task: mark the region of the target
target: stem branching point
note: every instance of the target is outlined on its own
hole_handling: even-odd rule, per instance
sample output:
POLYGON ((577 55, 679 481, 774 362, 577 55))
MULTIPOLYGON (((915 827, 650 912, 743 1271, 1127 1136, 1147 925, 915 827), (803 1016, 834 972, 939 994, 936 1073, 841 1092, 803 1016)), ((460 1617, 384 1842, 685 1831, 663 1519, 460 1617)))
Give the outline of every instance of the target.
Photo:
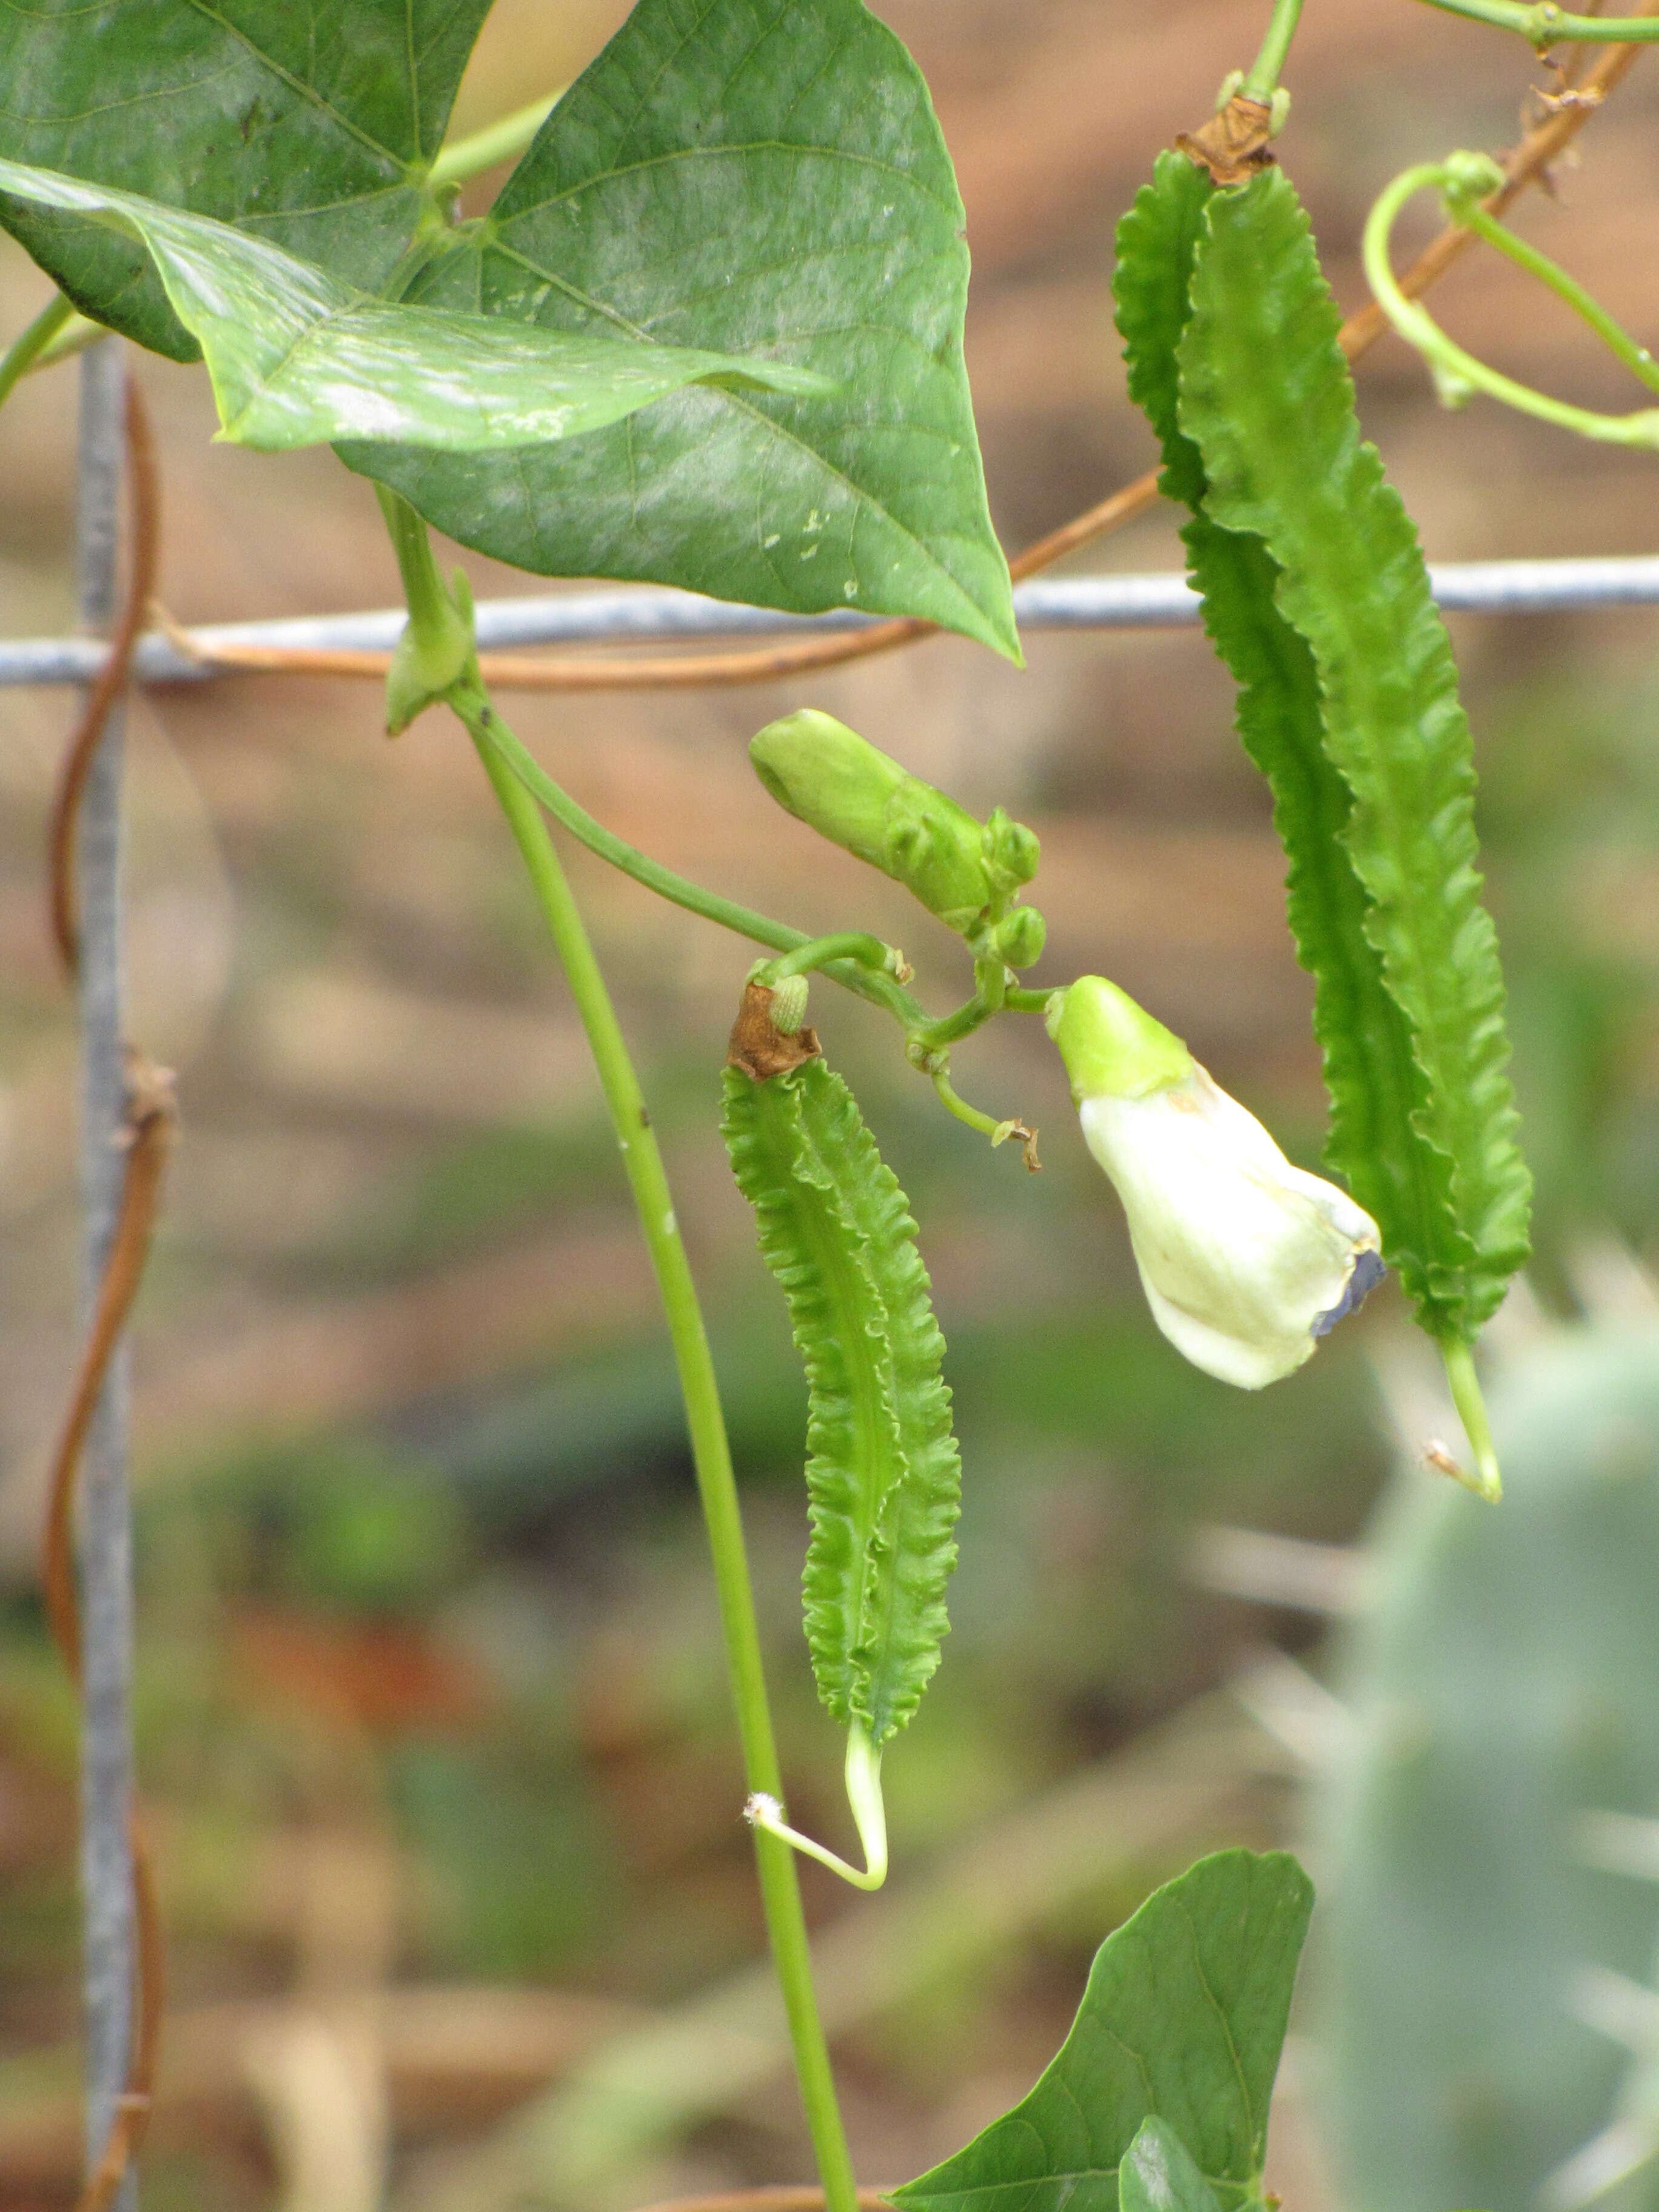
POLYGON ((1637 16, 1621 17, 1571 14, 1549 0, 1529 5, 1528 0, 1428 0, 1428 3, 1470 20, 1518 34, 1540 53, 1554 45, 1594 41, 1608 44, 1659 40, 1659 18, 1637 16))

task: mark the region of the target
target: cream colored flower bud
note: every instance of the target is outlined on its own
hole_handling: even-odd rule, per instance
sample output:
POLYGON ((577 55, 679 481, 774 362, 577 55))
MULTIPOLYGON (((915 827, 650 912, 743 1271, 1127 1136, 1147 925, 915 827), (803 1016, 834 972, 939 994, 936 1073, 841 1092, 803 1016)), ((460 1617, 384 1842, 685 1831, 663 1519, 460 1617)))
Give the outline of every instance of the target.
POLYGON ((1337 1186, 1292 1166, 1261 1123, 1213 1082, 1176 1038, 1104 978, 1085 977, 1056 997, 1049 1024, 1066 1063, 1087 1145, 1119 1190, 1145 1291, 1161 1330, 1194 1365, 1240 1387, 1257 1389, 1298 1368, 1336 1322, 1355 1309, 1383 1273, 1376 1224, 1337 1186))

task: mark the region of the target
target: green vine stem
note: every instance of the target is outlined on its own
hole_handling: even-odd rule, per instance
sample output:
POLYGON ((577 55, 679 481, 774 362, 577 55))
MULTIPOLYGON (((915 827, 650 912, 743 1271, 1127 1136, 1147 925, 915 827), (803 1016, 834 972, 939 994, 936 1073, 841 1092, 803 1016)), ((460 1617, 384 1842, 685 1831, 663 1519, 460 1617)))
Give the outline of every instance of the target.
MULTIPOLYGON (((426 705, 446 702, 466 727, 517 843, 568 982, 597 1070, 657 1281, 678 1376, 710 1551, 750 1800, 781 1801, 781 1783, 730 1447, 704 1322, 660 1153, 631 1058, 584 923, 538 803, 514 757, 524 750, 500 719, 480 678, 473 642, 470 589, 461 571, 447 592, 439 579, 425 523, 398 494, 380 498, 410 611, 388 678, 388 725, 398 730, 426 705)), ((792 2041, 799 2088, 829 2212, 857 2212, 858 2196, 812 1980, 809 1944, 792 1848, 784 1839, 757 1826, 755 1845, 763 1912, 792 2041)))
POLYGON ((1486 155, 1458 153, 1440 162, 1414 166, 1393 180, 1376 202, 1366 223, 1362 250, 1366 275, 1376 298, 1394 327, 1424 356, 1448 404, 1461 404, 1478 391, 1516 409, 1592 440, 1651 450, 1659 448, 1659 408, 1613 416, 1588 410, 1535 391, 1482 363, 1449 337, 1421 305, 1405 297, 1394 276, 1389 250, 1393 225, 1407 201, 1421 189, 1440 189, 1452 220, 1467 226, 1548 285, 1589 325, 1625 364, 1653 389, 1659 392, 1659 371, 1652 359, 1564 270, 1516 236, 1478 203, 1504 183, 1502 170, 1486 155))
MULTIPOLYGON (((976 995, 940 1022, 930 1023, 925 1008, 902 986, 912 972, 901 953, 866 932, 847 932, 817 939, 703 889, 645 855, 597 821, 551 777, 493 710, 471 730, 477 743, 537 803, 596 854, 667 900, 785 956, 772 967, 772 981, 818 971, 894 1015, 905 1028, 907 1059, 931 1077, 948 1111, 999 1145, 1016 1134, 1024 1141, 1027 1164, 1035 1164, 1034 1137, 1018 1119, 999 1121, 962 1101, 946 1080, 948 1042, 975 1030, 1017 995, 1024 1012, 1046 1007, 1048 994, 1012 993, 1006 969, 998 959, 975 959, 976 995)), ((470 590, 464 571, 457 570, 447 590, 438 574, 426 524, 400 495, 376 486, 411 616, 395 651, 387 684, 388 726, 395 734, 427 706, 453 698, 457 681, 477 684, 470 590)))
POLYGON ((519 157, 529 146, 568 87, 558 90, 441 149, 428 173, 428 181, 435 192, 457 185, 495 165, 519 157))
POLYGON ((850 961, 872 972, 888 975, 902 982, 912 972, 902 952, 868 933, 844 932, 807 941, 768 966, 764 980, 775 984, 791 976, 822 971, 839 961, 850 961))
POLYGON ((0 404, 3 403, 21 377, 35 366, 52 341, 76 314, 70 301, 59 292, 21 333, 0 359, 0 404))
POLYGON ((1034 1173, 1040 1165, 1036 1151, 1037 1133, 1016 1117, 999 1121, 961 1098, 950 1082, 946 1067, 936 1066, 929 1070, 935 1091, 946 1110, 955 1118, 979 1133, 988 1137, 994 1149, 1015 1138, 1020 1140, 1026 1165, 1034 1173))
POLYGON ((1487 211, 1479 200, 1464 198, 1456 203, 1456 218, 1489 244, 1550 287, 1583 319, 1620 362, 1651 389, 1659 392, 1659 365, 1650 350, 1638 343, 1570 274, 1487 211))
MULTIPOLYGON (((867 933, 842 933, 817 939, 696 885, 641 853, 586 812, 541 766, 496 714, 479 740, 548 812, 589 849, 664 898, 785 956, 769 966, 773 981, 811 969, 892 1013, 904 1026, 910 1063, 931 1075, 942 1102, 954 1116, 1000 1144, 1012 1135, 1031 1141, 1024 1124, 1016 1119, 999 1120, 963 1102, 945 1079, 945 1044, 978 1027, 996 1010, 978 995, 938 1024, 929 1024, 926 1011, 898 980, 910 972, 896 950, 867 933)), ((1022 1012, 1043 1012, 1051 993, 1008 988, 1002 1004, 1022 1012)))
MULTIPOLYGON (((749 1792, 775 1802, 781 1797, 781 1782, 763 1674, 761 1645, 726 1431, 704 1324, 659 1152, 633 1065, 586 929, 538 805, 505 761, 495 741, 502 726, 474 671, 451 688, 448 702, 469 731, 519 848, 566 973, 597 1068, 655 1273, 679 1376, 711 1552, 749 1792)), ((755 1845, 765 1918, 791 2035, 800 2089, 829 2212, 856 2212, 858 2197, 813 1986, 806 1929, 791 1845, 757 1826, 755 1845)))
POLYGON ((1268 30, 1254 64, 1239 89, 1245 97, 1266 104, 1273 101, 1301 15, 1303 0, 1275 0, 1268 30))
POLYGON ((1606 17, 1570 14, 1547 0, 1541 4, 1527 4, 1527 0, 1428 0, 1428 3, 1463 17, 1521 35, 1540 52, 1555 44, 1595 41, 1601 43, 1659 41, 1659 18, 1606 17))
POLYGON ((73 313, 30 364, 30 373, 47 368, 77 356, 110 333, 106 327, 78 313, 73 313))
POLYGON ((912 1032, 908 1046, 915 1065, 926 1065, 922 1055, 934 1054, 979 1029, 1008 1003, 1009 975, 1002 961, 994 958, 976 958, 975 965, 975 994, 951 1013, 912 1032))
MULTIPOLYGON (((537 800, 573 836, 599 857, 666 900, 769 949, 787 956, 816 942, 805 933, 777 921, 692 883, 642 854, 589 815, 541 766, 526 747, 497 718, 489 740, 493 750, 537 800)), ((830 958, 821 970, 836 982, 892 1012, 909 1030, 927 1023, 927 1011, 897 982, 896 975, 853 959, 830 958)), ((868 943, 863 933, 848 933, 868 943)))

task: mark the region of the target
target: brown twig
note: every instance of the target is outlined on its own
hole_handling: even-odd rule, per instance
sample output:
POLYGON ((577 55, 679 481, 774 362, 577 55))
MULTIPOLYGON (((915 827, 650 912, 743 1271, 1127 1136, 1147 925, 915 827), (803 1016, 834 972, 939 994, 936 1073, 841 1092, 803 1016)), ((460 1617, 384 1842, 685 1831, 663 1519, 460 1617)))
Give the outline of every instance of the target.
POLYGON ((125 425, 131 493, 131 555, 128 587, 107 656, 88 690, 81 720, 70 742, 60 770, 49 830, 51 924, 54 942, 67 971, 73 976, 79 964, 75 885, 75 836, 81 799, 92 761, 112 706, 127 684, 133 650, 154 593, 160 532, 160 492, 154 438, 138 384, 129 375, 125 386, 125 425))
MULTIPOLYGON (((129 1048, 125 1135, 127 1155, 116 1226, 51 1474, 43 1550, 43 1592, 52 1634, 76 1688, 82 1686, 82 1644, 73 1534, 76 1476, 100 1395, 143 1275, 158 1207, 166 1155, 175 1118, 171 1078, 129 1048)), ((160 532, 160 492, 154 440, 140 389, 129 375, 123 392, 125 442, 132 496, 131 572, 118 625, 64 756, 51 819, 49 895, 52 935, 70 978, 79 967, 79 933, 75 881, 75 848, 80 806, 92 762, 114 705, 127 684, 134 646, 154 589, 160 532)), ((85 2184, 76 2212, 107 2212, 147 2128, 154 2091, 165 1979, 164 1939, 149 1850, 136 1802, 127 1814, 136 1942, 133 2039, 126 2081, 98 2160, 85 2184)))
MULTIPOLYGON (((47 1614, 58 1647, 77 1690, 82 1684, 82 1649, 73 1539, 76 1481, 86 1439, 104 1382, 142 1278, 155 1223, 168 1146, 175 1119, 171 1077, 133 1054, 129 1056, 125 1126, 127 1156, 117 1225, 51 1473, 43 1552, 43 1583, 47 1614)), ((161 1927, 147 1841, 135 1805, 128 1815, 137 1951, 135 1990, 136 2028, 127 2081, 98 2162, 87 2183, 76 2212, 106 2212, 142 2139, 152 2103, 166 1964, 161 1927)))
MULTIPOLYGON (((1547 179, 1547 171, 1632 66, 1642 49, 1638 44, 1616 42, 1602 48, 1583 82, 1575 88, 1578 99, 1556 107, 1525 134, 1520 144, 1503 161, 1507 178, 1503 187, 1483 204, 1489 213, 1502 216, 1527 186, 1547 179)), ((1476 233, 1465 227, 1448 224, 1400 280, 1401 289, 1412 299, 1428 290, 1474 242, 1476 233)), ((1351 361, 1367 350, 1390 326, 1380 307, 1374 302, 1348 319, 1341 339, 1351 361)), ((1638 16, 1659 13, 1659 0, 1641 0, 1631 12, 1638 16)))
MULTIPOLYGON (((480 655, 480 672, 492 689, 569 692, 702 688, 772 682, 866 659, 937 634, 937 625, 915 618, 896 618, 860 631, 726 653, 673 653, 635 657, 538 657, 499 653, 480 655)), ((1641 46, 1626 42, 1603 47, 1572 102, 1562 104, 1528 132, 1505 161, 1506 183, 1486 204, 1500 215, 1526 187, 1540 180, 1638 58, 1641 46)), ((319 651, 250 646, 210 650, 158 609, 162 628, 179 648, 213 669, 384 679, 390 654, 362 651, 319 651)), ((1123 526, 1156 504, 1158 472, 1149 471, 1041 539, 1009 563, 1016 581, 1044 570, 1074 550, 1123 526)), ((1449 224, 1399 280, 1408 298, 1427 291, 1468 249, 1475 234, 1449 224)), ((1374 302, 1349 317, 1340 340, 1350 362, 1362 356, 1390 326, 1374 302)), ((1635 15, 1659 13, 1659 0, 1638 0, 1635 15)))
POLYGON ((117 2100, 114 2115, 97 2164, 83 2186, 75 2212, 106 2212, 115 2201, 126 2172, 141 2148, 152 2112, 165 1991, 166 1953, 162 1923, 147 1837, 136 1806, 130 1811, 128 1826, 137 1950, 135 1990, 136 2031, 125 2088, 117 2100))
POLYGON ((174 1116, 170 1076, 132 1055, 129 1062, 126 1121, 127 1159, 115 1232, 52 1470, 44 1552, 45 1595, 52 1632, 69 1672, 78 1688, 82 1676, 82 1657, 70 1531, 76 1475, 102 1383, 142 1276, 157 1206, 167 1147, 174 1116))

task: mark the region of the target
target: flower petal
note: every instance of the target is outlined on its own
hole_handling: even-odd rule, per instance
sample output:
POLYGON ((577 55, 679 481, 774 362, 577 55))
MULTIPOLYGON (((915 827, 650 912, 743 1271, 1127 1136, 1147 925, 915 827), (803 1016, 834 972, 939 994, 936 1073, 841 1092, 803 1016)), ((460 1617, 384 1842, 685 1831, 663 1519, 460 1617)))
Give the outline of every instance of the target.
POLYGON ((1259 1388, 1303 1364, 1320 1336, 1358 1304, 1376 1279, 1378 1231, 1370 1217, 1335 1186, 1291 1165, 1264 1127, 1194 1063, 1185 1078, 1137 1097, 1097 1096, 1083 1099, 1079 1112, 1087 1143, 1120 1191, 1144 1288, 1161 1329, 1194 1364, 1243 1388, 1259 1388))

